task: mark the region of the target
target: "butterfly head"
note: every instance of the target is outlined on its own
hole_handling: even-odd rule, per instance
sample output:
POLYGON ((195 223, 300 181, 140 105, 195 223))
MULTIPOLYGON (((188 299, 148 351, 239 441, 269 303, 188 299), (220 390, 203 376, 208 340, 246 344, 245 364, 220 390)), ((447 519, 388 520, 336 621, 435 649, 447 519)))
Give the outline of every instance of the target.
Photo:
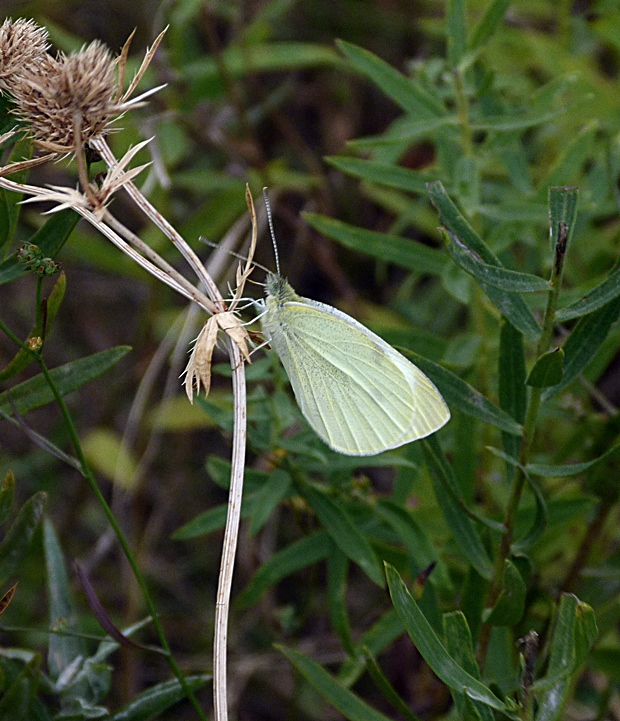
POLYGON ((268 273, 265 285, 265 291, 267 298, 273 298, 278 304, 282 304, 288 301, 296 300, 297 296, 295 292, 285 278, 275 273, 268 273))

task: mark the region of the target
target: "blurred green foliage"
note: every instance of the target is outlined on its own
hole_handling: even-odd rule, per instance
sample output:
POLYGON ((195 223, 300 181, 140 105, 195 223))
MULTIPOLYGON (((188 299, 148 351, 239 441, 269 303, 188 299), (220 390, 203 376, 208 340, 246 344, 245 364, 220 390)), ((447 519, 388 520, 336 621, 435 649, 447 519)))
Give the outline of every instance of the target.
MULTIPOLYGON (((618 509, 619 298, 620 12, 615 2, 432 0, 422 3, 274 0, 253 5, 236 2, 119 3, 31 2, 18 8, 48 27, 55 45, 68 52, 95 36, 117 49, 136 25, 136 45, 146 45, 169 22, 167 36, 141 87, 168 83, 144 108, 123 118, 110 140, 117 156, 146 136, 156 138, 137 160, 154 162, 139 180, 151 199, 205 260, 211 251, 198 239, 243 241, 247 227, 244 186, 270 186, 284 270, 299 293, 342 306, 400 348, 439 386, 454 415, 448 426, 430 439, 363 461, 334 454, 315 437, 293 402, 284 372, 269 352, 249 366, 249 432, 242 533, 229 638, 234 709, 239 718, 326 718, 333 707, 348 719, 423 718, 606 718, 620 684, 618 509), (506 517, 520 478, 524 492, 511 520, 506 517), (551 281, 562 282, 550 312, 551 281)), ((182 333, 177 299, 66 211, 46 220, 6 192, 0 198, 0 318, 21 338, 41 338, 44 355, 64 396, 79 428, 88 460, 101 476, 153 586, 158 608, 193 687, 207 681, 221 530, 225 524, 232 414, 228 367, 220 366, 212 394, 192 408, 179 396, 184 347, 172 353, 177 337, 192 338, 197 324, 182 333), (17 250, 27 239, 64 266, 64 279, 39 280, 17 261, 17 250), (171 357, 169 379, 161 359, 171 357)), ((20 511, 0 548, 0 577, 20 584, 1 621, 14 629, 1 651, 0 718, 151 718, 183 697, 156 656, 100 639, 101 629, 64 566, 64 554, 86 558, 101 602, 119 627, 137 631, 145 611, 130 574, 109 551, 105 518, 78 476, 66 428, 51 405, 52 393, 41 376, 28 377, 25 355, 3 337, 0 341, 3 429, 0 472, 14 471, 20 511), (49 494, 44 532, 31 508, 49 494)), ((170 261, 177 264, 177 254, 120 194, 111 208, 170 261)), ((74 168, 58 165, 30 172, 29 182, 75 184, 74 168)), ((195 718, 187 702, 165 712, 167 719, 195 718)), ((5 523, 14 493, 8 479, 0 495, 5 523)), ((232 259, 216 276, 223 290, 237 262, 232 259)), ((262 242, 258 260, 273 268, 271 245, 262 242)))

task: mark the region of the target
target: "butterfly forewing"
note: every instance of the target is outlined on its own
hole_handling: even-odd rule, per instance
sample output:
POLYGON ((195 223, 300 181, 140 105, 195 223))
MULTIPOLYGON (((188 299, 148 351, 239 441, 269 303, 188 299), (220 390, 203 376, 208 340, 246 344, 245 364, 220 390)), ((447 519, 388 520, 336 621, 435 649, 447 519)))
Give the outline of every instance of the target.
POLYGON ((296 301, 277 302, 275 298, 268 298, 266 314, 263 325, 290 378, 297 401, 304 415, 317 434, 335 450, 352 455, 369 455, 393 448, 429 434, 445 423, 449 415, 438 393, 426 376, 380 338, 353 319, 330 306, 296 296, 296 301), (417 401, 421 401, 419 415, 417 401))

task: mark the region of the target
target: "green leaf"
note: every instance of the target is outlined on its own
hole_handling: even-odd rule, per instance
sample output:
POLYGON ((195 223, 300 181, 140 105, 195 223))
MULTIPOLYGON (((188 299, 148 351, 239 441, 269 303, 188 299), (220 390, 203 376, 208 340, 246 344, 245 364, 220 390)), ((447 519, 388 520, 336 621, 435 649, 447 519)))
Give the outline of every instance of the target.
POLYGON ((5 691, 0 699, 0 721, 31 721, 29 710, 30 702, 34 695, 36 688, 36 684, 40 671, 40 656, 36 655, 31 661, 27 663, 5 691))
MULTIPOLYGON (((185 693, 176 679, 153 686, 137 695, 131 702, 117 712, 106 717, 106 721, 149 721, 165 711, 185 697, 185 693)), ((197 690, 211 680, 211 676, 205 675, 186 676, 186 682, 190 689, 197 690)))
MULTIPOLYGON (((103 374, 117 363, 132 349, 128 346, 119 346, 63 365, 51 370, 50 374, 59 392, 63 396, 76 390, 91 380, 103 374)), ((45 405, 54 401, 54 396, 44 376, 40 374, 0 394, 0 409, 12 416, 11 398, 18 413, 24 414, 33 409, 45 405)))
POLYGON ((575 225, 578 197, 578 189, 562 186, 558 187, 550 187, 548 191, 548 199, 550 219, 551 239, 551 245, 552 251, 555 251, 559 233, 559 226, 562 222, 568 229, 567 247, 569 247, 575 225))
POLYGON ((475 51, 487 42, 493 35, 503 20, 506 11, 511 0, 493 0, 487 8, 480 22, 473 32, 469 44, 469 51, 475 51))
POLYGON ((609 460, 616 455, 620 449, 619 443, 600 456, 590 461, 579 463, 562 465, 530 464, 526 465, 526 470, 531 474, 545 477, 556 478, 567 477, 579 474, 595 466, 604 461, 609 460))
MULTIPOLYGON (((59 626, 70 631, 79 630, 77 626, 75 608, 71 596, 68 577, 62 552, 57 536, 50 521, 45 519, 43 527, 43 539, 47 576, 47 583, 49 602, 49 619, 50 627, 59 626)), ((57 681, 61 675, 77 658, 86 656, 86 650, 83 640, 74 635, 50 634, 48 645, 48 670, 53 681, 57 681)))
MULTIPOLYGON (((202 513, 195 517, 173 533, 171 537, 175 540, 186 540, 208 534, 225 526, 228 510, 228 504, 221 504, 202 513)), ((250 517, 253 511, 255 494, 243 497, 241 509, 241 518, 244 519, 250 517)))
POLYGON ((592 159, 592 146, 595 139, 600 130, 600 123, 597 119, 586 125, 577 135, 566 144, 563 151, 546 176, 540 180, 537 196, 542 197, 548 194, 548 187, 563 186, 567 183, 578 183, 583 173, 584 164, 592 159))
POLYGON ((335 631, 339 638, 343 648, 350 657, 354 654, 354 646, 347 612, 346 601, 347 577, 348 573, 348 558, 332 540, 327 562, 327 575, 328 605, 330 620, 335 631))
POLYGON ((572 105, 567 103, 566 105, 550 110, 543 110, 527 114, 488 116, 478 119, 472 119, 470 124, 472 128, 477 131, 511 132, 523 130, 547 123, 565 114, 572 105))
MULTIPOLYGON (((52 215, 40 229, 30 238, 30 242, 38 246, 44 257, 55 257, 71 234, 79 219, 79 215, 69 208, 52 215)), ((28 272, 23 264, 19 263, 16 252, 0 264, 0 284, 8 282, 28 272)))
POLYGON ((356 70, 370 79, 389 97, 397 103, 406 112, 417 118, 431 118, 445 115, 445 108, 433 97, 415 80, 402 74, 372 53, 351 43, 340 40, 336 43, 340 50, 345 54, 356 70))
POLYGON ((467 29, 466 14, 466 7, 465 0, 449 0, 447 12, 447 21, 448 61, 452 68, 456 68, 459 64, 466 50, 467 44, 466 27, 467 29))
POLYGON ((511 709, 499 700, 487 687, 457 664, 447 651, 437 636, 407 589, 399 574, 393 566, 386 564, 386 572, 390 594, 395 607, 404 622, 407 631, 420 653, 434 673, 450 688, 466 694, 474 701, 478 701, 513 718, 516 718, 511 709))
POLYGON ((336 544, 347 556, 361 567, 371 580, 381 587, 385 587, 385 581, 380 564, 369 542, 360 532, 347 513, 331 498, 323 491, 309 484, 304 484, 300 490, 317 515, 320 522, 336 544))
POLYGON ((365 646, 373 654, 379 654, 397 638, 403 634, 405 630, 402 622, 395 609, 391 608, 367 631, 363 634, 355 649, 354 657, 346 659, 339 670, 338 679, 346 686, 352 685, 363 672, 365 667, 362 659, 365 646))
MULTIPOLYGON (((9 244, 15 233, 21 207, 20 203, 23 197, 21 193, 0 189, 0 203, 1 207, 0 216, 0 255, 4 255, 3 250, 4 246, 9 244)), ((18 140, 5 164, 27 160, 32 157, 33 143, 31 137, 23 137, 18 140)), ((25 183, 28 176, 28 170, 23 170, 17 173, 12 174, 11 178, 14 182, 25 183)))
POLYGON ((559 310, 556 315, 556 321, 562 322, 589 314, 603 307, 613 300, 620 296, 620 267, 617 267, 602 283, 594 288, 579 300, 559 310))
POLYGON ((11 511, 13 505, 15 484, 15 479, 12 472, 8 471, 5 477, 0 490, 0 524, 4 523, 7 519, 11 511))
MULTIPOLYGON (((510 322, 503 317, 500 332, 499 369, 499 400, 500 408, 522 425, 525 419, 527 401, 526 374, 526 363, 523 336, 510 322)), ((513 458, 518 458, 521 439, 515 435, 504 432, 502 436, 504 451, 513 458)), ((514 474, 514 467, 507 463, 507 480, 511 481, 514 474)))
POLYGON ((346 247, 361 253, 375 257, 385 262, 391 262, 408 269, 423 273, 440 274, 443 270, 447 262, 447 256, 439 250, 432 248, 414 240, 406 239, 396 235, 392 235, 368 230, 347 224, 329 217, 311 213, 305 213, 304 217, 310 226, 319 232, 337 241, 346 247))
POLYGON ((2 542, 0 546, 0 587, 4 586, 9 579, 16 574, 27 553, 34 535, 42 519, 44 509, 47 499, 47 495, 41 491, 31 496, 22 507, 2 542))
POLYGON ((482 261, 475 251, 470 249, 451 231, 445 230, 448 252, 457 265, 480 282, 509 292, 524 293, 547 291, 552 290, 549 282, 537 276, 510 270, 497 265, 491 265, 482 261))
MULTIPOLYGON (((33 329, 28 335, 28 339, 38 337, 44 340, 48 336, 57 313, 63 298, 66 287, 66 275, 62 273, 55 284, 48 299, 42 302, 41 312, 37 313, 37 321, 33 329)), ((35 359, 32 353, 28 350, 21 348, 15 356, 5 368, 0 371, 0 382, 6 381, 18 374, 31 364, 35 359)))
POLYGON ((547 504, 540 488, 538 484, 526 472, 526 479, 535 497, 535 515, 529 530, 525 536, 514 543, 513 550, 521 552, 527 552, 543 534, 547 525, 548 513, 547 504))
POLYGON ((421 721, 418 716, 413 713, 408 706, 394 688, 384 674, 376 660, 367 647, 364 647, 363 651, 365 660, 366 668, 374 684, 384 697, 401 716, 409 721, 421 721))
POLYGON ((563 710, 570 694, 571 676, 583 662, 597 635, 596 625, 590 609, 571 594, 562 594, 553 632, 548 668, 545 677, 534 684, 539 706, 537 721, 555 721, 563 717, 563 710))
POLYGON ((429 580, 444 598, 452 597, 454 589, 446 565, 441 561, 437 552, 429 538, 408 510, 389 500, 381 499, 375 508, 376 515, 390 525, 393 530, 398 534, 419 570, 427 568, 432 564, 436 564, 430 576, 429 580))
MULTIPOLYGON (((439 213, 439 220, 442 225, 459 239, 460 243, 476 254, 486 264, 501 267, 501 263, 467 221, 459 211, 447 194, 441 182, 437 181, 428 185, 428 190, 431 201, 439 213)), ((483 283, 482 287, 489 298, 499 309, 506 318, 519 330, 532 340, 538 340, 541 330, 531 311, 519 294, 499 289, 483 283)))
POLYGON ((376 183, 414 193, 426 194, 426 184, 436 179, 436 173, 434 174, 413 170, 396 165, 382 163, 372 160, 335 156, 326 158, 327 163, 347 174, 364 180, 371 183, 376 183))
POLYGON ((275 648, 281 652, 293 665, 297 670, 311 685, 317 691, 347 719, 351 721, 390 721, 390 719, 371 707, 345 687, 321 666, 306 656, 294 650, 275 644, 275 648))
POLYGON ((616 321, 620 313, 620 296, 597 311, 581 318, 573 329, 570 335, 564 344, 563 349, 565 355, 563 379, 560 383, 544 390, 542 396, 543 401, 548 400, 568 386, 576 377, 584 371, 602 346, 608 334, 612 324, 616 321))
POLYGON ((251 536, 257 533, 264 525, 273 511, 280 501, 288 495, 292 484, 292 480, 289 474, 279 469, 275 469, 269 476, 268 480, 254 496, 252 507, 252 514, 249 531, 251 536))
POLYGON ((329 534, 322 530, 313 535, 304 538, 292 544, 272 557, 259 568, 248 585, 238 597, 236 603, 240 608, 245 608, 255 603, 267 589, 273 586, 282 579, 293 573, 316 563, 326 558, 330 554, 331 543, 329 534))
POLYGON ((562 348, 557 348, 542 355, 538 358, 527 379, 526 384, 532 387, 543 388, 553 386, 560 383, 563 376, 564 352, 562 348))
POLYGON ((462 497, 452 470, 435 436, 431 436, 421 441, 426 462, 430 472, 437 501, 460 550, 467 559, 485 579, 489 579, 493 571, 493 567, 485 548, 474 524, 463 508, 462 497))
MULTIPOLYGON (((461 668, 477 680, 480 680, 480 672, 475 658, 471 633, 465 615, 460 611, 454 611, 443 615, 443 635, 447 652, 461 668)), ((463 720, 477 718, 483 721, 493 721, 494 717, 492 712, 488 706, 471 700, 467 695, 455 689, 451 689, 459 717, 463 720), (467 707, 467 701, 474 707, 473 714, 467 707)))
POLYGON ((495 405, 470 385, 457 376, 441 366, 411 351, 401 348, 401 352, 426 374, 440 390, 449 407, 459 410, 466 414, 491 424, 510 434, 520 436, 523 428, 506 413, 495 405))
POLYGON ((523 615, 525 607, 526 587, 520 573, 512 562, 508 558, 504 565, 504 572, 502 580, 502 588, 499 598, 485 620, 489 624, 496 626, 503 626, 512 627, 519 623, 523 615))

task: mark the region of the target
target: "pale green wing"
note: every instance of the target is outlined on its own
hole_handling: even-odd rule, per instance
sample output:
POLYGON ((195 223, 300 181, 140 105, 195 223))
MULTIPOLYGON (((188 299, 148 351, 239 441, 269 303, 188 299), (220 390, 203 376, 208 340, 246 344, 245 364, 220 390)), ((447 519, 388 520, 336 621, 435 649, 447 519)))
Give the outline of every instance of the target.
POLYGON ((263 325, 288 374, 298 403, 309 424, 326 443, 339 452, 351 455, 370 455, 394 448, 432 433, 448 420, 449 412, 441 396, 426 376, 390 346, 352 318, 331 307, 301 298, 299 302, 269 303, 263 325))

